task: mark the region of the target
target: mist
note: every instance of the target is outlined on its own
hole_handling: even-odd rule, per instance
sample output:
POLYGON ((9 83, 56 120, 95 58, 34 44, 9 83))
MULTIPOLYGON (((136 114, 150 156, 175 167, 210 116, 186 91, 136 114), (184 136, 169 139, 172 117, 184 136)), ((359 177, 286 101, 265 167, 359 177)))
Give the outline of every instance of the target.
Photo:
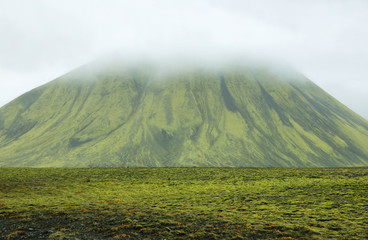
POLYGON ((87 62, 116 53, 129 59, 146 56, 158 61, 174 63, 178 58, 215 64, 224 60, 240 57, 266 59, 291 65, 340 101, 359 114, 368 119, 368 67, 368 29, 365 25, 368 21, 368 1, 331 1, 295 1, 287 0, 265 1, 220 0, 152 1, 143 0, 133 1, 108 0, 104 1, 77 1, 64 0, 32 2, 28 1, 14 0, 0 3, 0 96, 0 107, 23 93, 52 80, 87 62))

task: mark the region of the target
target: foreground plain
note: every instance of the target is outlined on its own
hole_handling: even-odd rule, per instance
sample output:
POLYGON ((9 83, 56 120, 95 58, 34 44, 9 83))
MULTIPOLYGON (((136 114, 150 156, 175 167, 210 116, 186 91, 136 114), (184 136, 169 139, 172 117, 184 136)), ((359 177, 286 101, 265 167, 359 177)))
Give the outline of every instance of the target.
POLYGON ((0 239, 25 239, 32 238, 55 239, 368 239, 368 168, 271 169, 247 168, 103 168, 81 169, 54 169, 0 168, 0 239))

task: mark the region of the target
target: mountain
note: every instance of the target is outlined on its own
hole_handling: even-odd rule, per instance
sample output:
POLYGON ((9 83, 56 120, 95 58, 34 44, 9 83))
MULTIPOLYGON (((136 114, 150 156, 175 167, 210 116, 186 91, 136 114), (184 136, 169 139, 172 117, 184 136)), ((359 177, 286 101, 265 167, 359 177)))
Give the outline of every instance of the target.
POLYGON ((130 63, 115 61, 101 63, 96 62, 85 65, 55 80, 22 95, 0 109, 0 166, 35 167, 45 167, 176 166, 181 167, 204 166, 269 167, 313 167, 368 166, 368 122, 347 108, 302 75, 294 71, 267 65, 247 64, 226 64, 215 66, 197 64, 165 67, 145 62, 130 63))

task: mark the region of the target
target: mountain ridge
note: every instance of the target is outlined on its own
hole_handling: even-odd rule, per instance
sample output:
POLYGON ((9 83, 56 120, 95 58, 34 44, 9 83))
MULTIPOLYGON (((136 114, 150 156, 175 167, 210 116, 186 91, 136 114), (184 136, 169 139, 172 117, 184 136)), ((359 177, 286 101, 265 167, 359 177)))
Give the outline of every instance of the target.
POLYGON ((353 112, 300 74, 279 72, 266 66, 226 65, 219 67, 192 66, 166 70, 149 63, 130 64, 115 62, 106 64, 90 63, 21 96, 0 109, 0 166, 63 167, 153 166, 158 167, 226 166, 243 167, 311 167, 368 166, 368 121, 353 112))

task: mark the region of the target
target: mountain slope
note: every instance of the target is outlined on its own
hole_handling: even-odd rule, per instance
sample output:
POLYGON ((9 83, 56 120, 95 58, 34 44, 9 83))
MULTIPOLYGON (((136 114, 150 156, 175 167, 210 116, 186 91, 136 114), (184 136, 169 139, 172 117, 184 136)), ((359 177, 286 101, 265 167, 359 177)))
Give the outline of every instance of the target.
POLYGON ((289 74, 266 67, 252 67, 240 65, 230 65, 217 68, 201 66, 163 71, 152 64, 124 64, 115 63, 102 65, 89 64, 25 94, 0 109, 0 166, 68 167, 123 166, 231 166, 254 167, 311 167, 334 166, 368 166, 368 122, 347 108, 310 81, 298 74, 289 74))

